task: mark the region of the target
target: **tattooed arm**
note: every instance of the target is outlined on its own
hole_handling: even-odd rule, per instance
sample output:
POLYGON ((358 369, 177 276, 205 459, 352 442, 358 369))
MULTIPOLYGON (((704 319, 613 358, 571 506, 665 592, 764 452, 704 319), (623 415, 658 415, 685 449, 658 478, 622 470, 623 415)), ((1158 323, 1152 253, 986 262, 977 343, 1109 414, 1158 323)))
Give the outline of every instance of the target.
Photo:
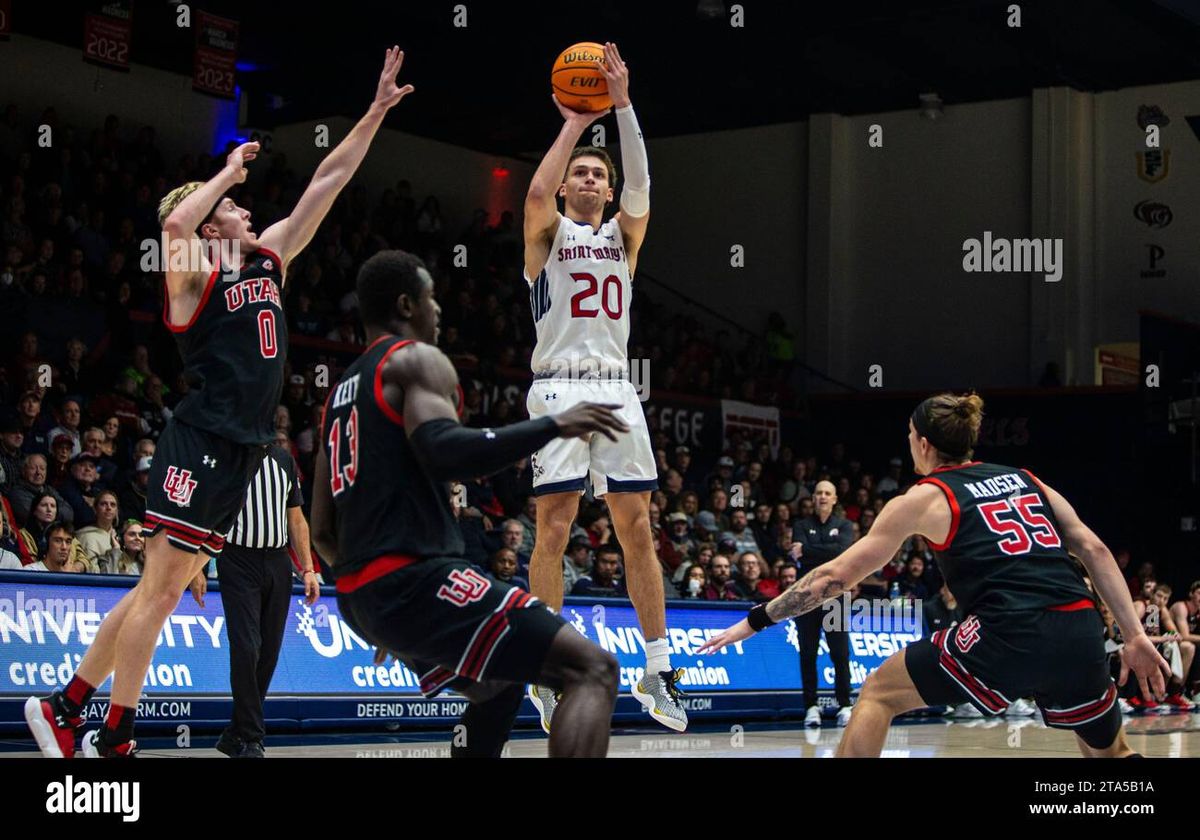
MULTIPOLYGON (((934 485, 918 485, 902 496, 897 497, 886 504, 868 534, 835 559, 814 569, 766 605, 766 614, 772 624, 809 612, 829 600, 835 598, 887 563, 899 549, 905 539, 913 533, 922 533, 941 543, 950 530, 951 514, 942 492, 934 485)), ((747 638, 756 631, 744 620, 708 640, 698 653, 711 653, 721 650, 725 645, 747 638)))

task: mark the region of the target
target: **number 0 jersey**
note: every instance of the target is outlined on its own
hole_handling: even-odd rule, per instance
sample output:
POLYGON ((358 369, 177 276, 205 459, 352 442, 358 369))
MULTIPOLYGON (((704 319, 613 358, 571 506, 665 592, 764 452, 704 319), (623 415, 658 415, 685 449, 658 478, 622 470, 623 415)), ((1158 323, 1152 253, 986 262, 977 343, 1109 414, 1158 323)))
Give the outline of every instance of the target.
POLYGON ((175 334, 190 389, 173 414, 180 421, 238 444, 265 444, 275 440, 274 417, 282 393, 284 364, 287 356, 288 333, 279 295, 284 273, 278 256, 265 248, 252 252, 237 272, 217 269, 211 274, 190 322, 178 326, 170 321, 169 292, 164 298, 163 322, 175 334))
POLYGON ((335 578, 357 570, 381 556, 397 554, 420 558, 464 556, 464 541, 450 505, 449 483, 433 481, 419 464, 404 429, 404 418, 384 400, 382 372, 389 356, 416 342, 385 334, 376 339, 346 370, 328 398, 321 436, 330 471, 330 487, 335 513, 340 562, 332 569, 335 578))
POLYGON ((628 371, 629 307, 631 300, 631 280, 623 236, 615 218, 604 223, 595 232, 591 226, 560 215, 558 227, 544 268, 536 279, 525 276, 530 285, 530 299, 537 340, 530 362, 534 373, 554 372, 570 379, 597 372, 628 371))
POLYGON ((929 543, 936 552, 946 583, 966 614, 1043 609, 1092 598, 1076 565, 1067 552, 1059 526, 1040 483, 1029 470, 973 461, 964 465, 940 467, 917 483, 937 485, 946 495, 952 514, 951 528, 944 543, 929 543))

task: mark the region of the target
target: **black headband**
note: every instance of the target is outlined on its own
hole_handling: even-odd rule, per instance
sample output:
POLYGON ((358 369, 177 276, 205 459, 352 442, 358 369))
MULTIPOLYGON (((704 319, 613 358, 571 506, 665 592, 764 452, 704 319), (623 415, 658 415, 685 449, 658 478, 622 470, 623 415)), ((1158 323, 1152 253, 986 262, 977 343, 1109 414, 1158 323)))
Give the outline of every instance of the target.
POLYGON ((213 204, 209 212, 197 226, 195 232, 200 238, 204 238, 199 229, 210 220, 222 201, 228 196, 223 193, 213 204))
POLYGON ((927 439, 938 451, 955 458, 965 457, 970 450, 969 442, 963 443, 955 443, 947 439, 938 428, 936 428, 930 419, 930 411, 932 407, 933 398, 928 398, 919 404, 912 414, 912 422, 918 435, 927 439))

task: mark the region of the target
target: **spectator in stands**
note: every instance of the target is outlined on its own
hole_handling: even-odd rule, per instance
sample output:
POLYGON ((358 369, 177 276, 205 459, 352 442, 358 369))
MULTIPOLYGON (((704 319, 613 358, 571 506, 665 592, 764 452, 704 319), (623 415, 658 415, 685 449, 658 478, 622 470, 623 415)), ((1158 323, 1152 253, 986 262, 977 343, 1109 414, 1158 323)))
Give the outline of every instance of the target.
POLYGON ((517 516, 517 520, 523 527, 522 543, 517 553, 530 556, 536 541, 537 526, 536 521, 536 497, 530 493, 524 498, 521 513, 517 516))
MULTIPOLYGON (((722 455, 717 460, 716 469, 705 478, 704 486, 710 489, 718 486, 727 493, 731 486, 734 464, 733 458, 727 455, 722 455)), ((710 498, 710 510, 712 507, 710 498)), ((718 512, 714 508, 714 513, 718 512)))
POLYGON ((125 517, 135 519, 140 522, 145 519, 146 511, 146 500, 150 468, 152 461, 152 456, 142 456, 135 462, 132 480, 126 488, 119 494, 119 507, 125 517))
POLYGON ((622 557, 619 550, 611 546, 604 545, 596 550, 592 568, 589 574, 581 576, 572 587, 571 594, 577 596, 600 597, 627 597, 621 570, 622 557))
POLYGON ((530 556, 521 552, 521 547, 524 541, 524 525, 516 518, 504 520, 501 526, 501 542, 503 547, 510 549, 513 553, 518 565, 517 574, 527 576, 530 556))
POLYGON ((22 471, 21 462, 24 456, 22 450, 24 435, 23 429, 18 418, 14 415, 0 418, 0 490, 4 490, 13 485, 20 480, 22 471))
POLYGON ((754 507, 754 517, 750 522, 750 528, 757 545, 764 550, 775 542, 776 531, 772 524, 773 509, 771 504, 764 500, 759 500, 754 507))
POLYGON ((61 433, 52 438, 49 457, 47 461, 47 483, 61 492, 70 478, 70 469, 72 442, 69 435, 61 433))
POLYGON ((491 556, 488 577, 493 580, 504 582, 521 589, 529 592, 529 585, 526 578, 518 575, 518 561, 516 552, 511 547, 505 546, 495 551, 491 556))
POLYGON ((93 392, 95 385, 95 370, 86 364, 87 345, 79 338, 73 337, 67 341, 66 359, 59 369, 59 374, 55 384, 61 387, 62 392, 70 397, 78 399, 93 392))
POLYGON ((21 395, 18 401, 18 418, 24 435, 22 448, 25 453, 49 454, 49 430, 55 425, 53 419, 42 410, 42 398, 36 391, 28 390, 21 395))
POLYGON ((767 600, 775 596, 766 594, 770 590, 774 590, 778 595, 777 586, 774 582, 764 581, 762 563, 756 552, 740 552, 737 561, 738 573, 734 581, 734 588, 739 599, 760 602, 767 600), (761 585, 765 583, 770 583, 765 588, 761 585))
POLYGON ((90 427, 84 431, 82 452, 92 457, 97 469, 98 479, 102 486, 111 486, 115 483, 118 472, 117 464, 105 451, 108 439, 104 430, 99 427, 90 427))
POLYGON ((74 539, 71 527, 63 522, 53 522, 46 530, 46 547, 38 561, 23 568, 32 571, 42 571, 72 573, 86 573, 91 570, 86 557, 74 539))
POLYGON ((29 557, 39 558, 43 555, 48 545, 49 527, 53 524, 61 521, 57 499, 47 492, 37 494, 33 502, 29 516, 24 527, 20 530, 19 536, 29 557))
POLYGON ((705 600, 705 590, 708 585, 707 571, 704 566, 696 564, 689 567, 684 578, 679 587, 679 597, 691 600, 705 600))
POLYGON ((144 433, 156 440, 165 428, 167 422, 173 415, 173 411, 165 403, 165 386, 161 378, 155 374, 150 374, 143 384, 143 395, 138 404, 140 416, 144 424, 149 429, 144 433))
MULTIPOLYGON (((1200 579, 1191 583, 1188 590, 1187 598, 1176 602, 1170 606, 1171 617, 1182 641, 1192 644, 1194 650, 1200 650, 1200 579)), ((1184 672, 1186 687, 1194 702, 1200 701, 1200 655, 1192 659, 1190 670, 1184 672)))
POLYGON ((95 503, 95 522, 78 530, 75 536, 94 568, 104 573, 117 565, 121 552, 121 541, 116 529, 119 513, 118 495, 113 490, 103 490, 96 494, 95 503))
POLYGON ((61 491, 62 495, 74 512, 74 524, 80 527, 92 525, 97 519, 94 507, 97 490, 104 489, 98 480, 95 457, 85 451, 70 461, 70 477, 64 484, 61 491))
POLYGON ((907 561, 904 574, 897 578, 897 582, 901 596, 915 600, 924 600, 928 595, 928 587, 924 580, 925 570, 925 562, 921 554, 913 554, 907 561))
POLYGON ((705 600, 739 600, 739 596, 731 578, 731 564, 730 559, 726 554, 717 553, 712 558, 709 568, 709 582, 704 591, 705 600))
POLYGON ((1144 600, 1150 597, 1146 591, 1146 584, 1148 580, 1157 582, 1154 564, 1150 561, 1144 561, 1138 565, 1136 573, 1128 578, 1127 583, 1132 597, 1135 601, 1141 596, 1144 600))
POLYGON ((564 592, 571 592, 576 582, 580 579, 588 575, 592 568, 592 551, 590 541, 581 537, 577 537, 570 540, 563 562, 564 574, 564 592))
POLYGON ((68 458, 73 457, 81 452, 82 447, 80 426, 81 420, 81 410, 80 403, 74 399, 67 399, 62 404, 60 411, 60 423, 50 431, 49 436, 52 448, 60 435, 66 435, 72 445, 68 458))
POLYGON ((760 548, 755 538, 754 532, 749 528, 746 511, 741 508, 733 508, 729 514, 730 524, 730 529, 720 535, 722 539, 729 539, 733 541, 739 554, 746 552, 759 552, 760 548))
POLYGON ((54 498, 57 510, 57 518, 69 524, 74 521, 74 513, 70 506, 54 488, 46 483, 47 471, 47 462, 43 454, 27 454, 22 460, 21 477, 15 484, 9 487, 8 494, 16 520, 20 525, 27 522, 36 499, 43 495, 49 495, 54 498))
POLYGON ((36 555, 31 555, 21 537, 21 530, 15 521, 11 507, 5 497, 0 494, 0 569, 20 568, 36 559, 36 555))
POLYGON ((927 637, 940 630, 947 629, 964 618, 961 608, 948 586, 943 583, 939 592, 931 598, 926 599, 922 605, 924 624, 924 632, 927 637))
MULTIPOLYGON (((116 417, 120 425, 124 426, 128 434, 141 436, 148 430, 143 428, 137 405, 137 386, 135 380, 127 374, 122 373, 115 380, 111 389, 93 400, 88 407, 89 412, 93 418, 105 418, 116 417)), ((102 430, 102 443, 110 439, 102 430)), ((111 459, 112 453, 104 453, 111 459)), ((87 436, 85 432, 85 449, 87 436)))
POLYGON ((712 515, 719 531, 728 531, 731 526, 729 515, 728 495, 727 491, 718 487, 711 490, 709 496, 708 504, 706 508, 712 515))

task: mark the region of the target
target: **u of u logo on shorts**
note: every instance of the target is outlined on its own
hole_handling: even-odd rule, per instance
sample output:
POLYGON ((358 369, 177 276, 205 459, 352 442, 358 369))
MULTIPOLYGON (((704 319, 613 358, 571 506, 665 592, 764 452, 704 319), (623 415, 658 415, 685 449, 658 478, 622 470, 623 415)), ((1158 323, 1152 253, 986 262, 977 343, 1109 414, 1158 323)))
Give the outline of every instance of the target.
POLYGON ((973 615, 966 618, 958 627, 955 634, 955 644, 962 653, 967 653, 980 639, 980 623, 977 617, 973 615))
POLYGON ((440 587, 436 594, 438 598, 449 602, 460 607, 473 603, 481 599, 491 586, 491 581, 472 569, 454 569, 449 573, 448 582, 440 587))

